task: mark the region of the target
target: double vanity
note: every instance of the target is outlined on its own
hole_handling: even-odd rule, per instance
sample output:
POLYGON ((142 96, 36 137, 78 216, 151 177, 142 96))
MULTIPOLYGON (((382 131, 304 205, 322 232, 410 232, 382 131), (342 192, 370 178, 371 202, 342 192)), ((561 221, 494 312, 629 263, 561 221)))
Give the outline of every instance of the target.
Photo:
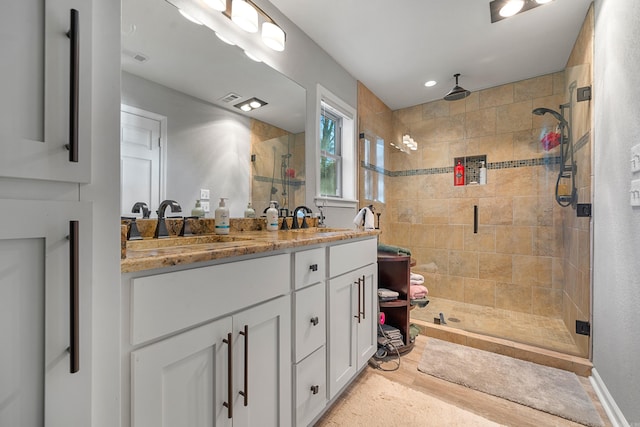
POLYGON ((316 420, 367 363, 377 348, 377 231, 360 231, 344 229, 309 228, 289 231, 240 231, 223 236, 207 235, 133 241, 126 241, 126 256, 121 262, 122 276, 121 354, 122 426, 307 426, 316 420))

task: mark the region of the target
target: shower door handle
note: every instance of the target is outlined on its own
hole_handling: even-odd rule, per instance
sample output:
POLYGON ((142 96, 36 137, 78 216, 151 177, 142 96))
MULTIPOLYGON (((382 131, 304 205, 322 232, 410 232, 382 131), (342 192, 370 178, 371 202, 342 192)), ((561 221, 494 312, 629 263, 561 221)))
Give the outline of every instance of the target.
POLYGON ((474 205, 474 234, 477 234, 478 232, 478 206, 476 205, 474 205))

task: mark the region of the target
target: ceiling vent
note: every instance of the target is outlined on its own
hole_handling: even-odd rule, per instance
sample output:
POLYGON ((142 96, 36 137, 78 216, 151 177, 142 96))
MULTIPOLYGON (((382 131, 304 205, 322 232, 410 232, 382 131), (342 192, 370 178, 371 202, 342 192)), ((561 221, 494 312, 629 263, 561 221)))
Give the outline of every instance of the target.
POLYGON ((122 52, 124 56, 131 58, 137 61, 137 62, 144 63, 148 61, 149 57, 139 52, 136 52, 125 49, 124 48, 122 52))
POLYGON ((235 93, 230 93, 224 96, 225 97, 220 98, 221 101, 227 103, 233 102, 241 98, 241 96, 235 93))

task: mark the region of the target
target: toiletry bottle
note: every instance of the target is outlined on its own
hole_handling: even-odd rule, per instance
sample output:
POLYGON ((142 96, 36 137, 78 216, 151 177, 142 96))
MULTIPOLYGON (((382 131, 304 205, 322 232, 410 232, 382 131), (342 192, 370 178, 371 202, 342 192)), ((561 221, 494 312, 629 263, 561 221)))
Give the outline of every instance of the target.
POLYGON ((256 216, 255 210, 252 207, 252 206, 251 202, 249 202, 245 211, 244 212, 244 217, 247 218, 255 218, 256 216))
POLYGON ((278 211, 275 207, 276 202, 271 200, 269 207, 266 212, 266 229, 269 231, 278 231, 278 211))
POLYGON ((195 206, 192 210, 191 212, 191 216, 195 217, 202 218, 206 215, 205 214, 204 210, 201 205, 201 201, 199 199, 197 200, 196 201, 195 206))
POLYGON ((460 160, 458 160, 457 164, 454 168, 454 186, 463 186, 465 183, 465 169, 460 160))
POLYGON ((215 233, 220 235, 225 234, 229 234, 230 227, 229 224, 229 210, 225 203, 226 198, 220 198, 219 206, 215 211, 215 233))
POLYGON ((485 166, 485 162, 484 161, 480 161, 479 176, 479 184, 481 185, 485 185, 487 181, 487 170, 485 166))

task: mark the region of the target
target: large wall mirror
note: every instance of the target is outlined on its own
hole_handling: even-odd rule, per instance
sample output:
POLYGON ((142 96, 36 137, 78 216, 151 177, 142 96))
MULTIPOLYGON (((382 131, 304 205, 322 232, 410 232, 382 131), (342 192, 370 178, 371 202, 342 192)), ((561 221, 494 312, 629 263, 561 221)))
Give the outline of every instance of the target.
POLYGON ((145 201, 154 212, 162 199, 175 199, 182 207, 182 215, 188 215, 196 200, 201 198, 201 189, 209 189, 211 217, 220 197, 227 197, 232 217, 240 217, 250 200, 260 215, 272 199, 284 207, 292 209, 305 201, 305 89, 266 65, 249 59, 239 47, 226 44, 217 38, 210 28, 190 22, 181 15, 176 7, 164 0, 122 0, 122 52, 121 213, 128 216, 135 201, 145 201), (268 104, 251 112, 243 112, 235 105, 252 98, 257 98, 268 104))

